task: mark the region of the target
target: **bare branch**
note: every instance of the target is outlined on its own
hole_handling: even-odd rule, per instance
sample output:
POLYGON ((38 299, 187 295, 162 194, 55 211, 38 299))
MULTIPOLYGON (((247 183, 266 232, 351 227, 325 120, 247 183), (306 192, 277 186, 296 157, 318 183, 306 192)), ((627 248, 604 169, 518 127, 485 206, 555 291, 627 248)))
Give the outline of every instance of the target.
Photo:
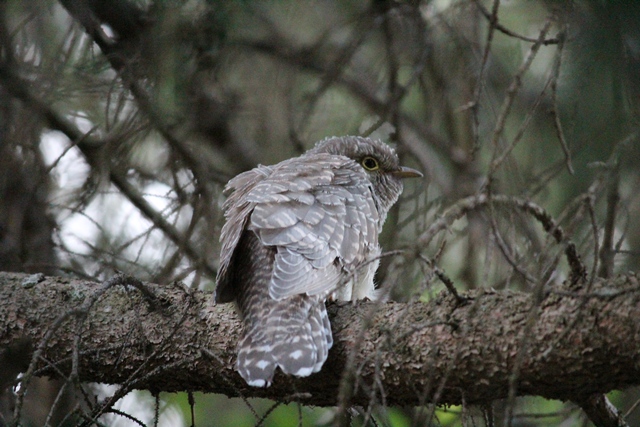
POLYGON ((575 246, 568 238, 561 227, 543 208, 528 200, 502 195, 489 196, 485 194, 480 194, 462 199, 450 207, 419 236, 417 240, 418 247, 426 247, 438 233, 447 229, 454 222, 473 210, 484 208, 490 203, 500 204, 515 207, 533 216, 557 242, 566 244, 565 252, 572 274, 571 280, 573 284, 583 282, 586 278, 586 268, 580 259, 575 246))
MULTIPOLYGON (((105 146, 104 142, 83 132, 73 123, 49 105, 29 91, 29 85, 10 70, 0 66, 0 81, 7 87, 11 94, 26 104, 34 113, 39 114, 47 121, 50 127, 63 133, 77 146, 90 164, 98 167, 101 160, 100 150, 105 146)), ((159 229, 190 258, 198 265, 202 267, 211 277, 215 277, 217 271, 204 260, 197 249, 189 242, 185 238, 161 213, 154 209, 134 185, 130 183, 119 171, 112 169, 108 171, 110 180, 128 199, 135 207, 159 229)))

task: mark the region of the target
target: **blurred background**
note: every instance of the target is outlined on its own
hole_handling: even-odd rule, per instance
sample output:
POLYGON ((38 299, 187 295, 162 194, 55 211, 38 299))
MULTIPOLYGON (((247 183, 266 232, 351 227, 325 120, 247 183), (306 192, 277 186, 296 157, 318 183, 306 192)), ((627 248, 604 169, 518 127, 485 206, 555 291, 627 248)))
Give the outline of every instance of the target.
MULTIPOLYGON (((394 144, 404 164, 421 170, 426 178, 406 182, 404 194, 388 218, 381 240, 384 251, 410 247, 407 255, 384 256, 376 281, 397 301, 428 300, 443 289, 434 268, 444 271, 460 291, 482 287, 530 292, 540 286, 560 285, 569 273, 561 246, 530 216, 510 205, 474 209, 427 241, 418 239, 438 217, 465 197, 483 193, 512 195, 538 204, 552 216, 575 244, 589 274, 606 277, 640 268, 638 112, 640 104, 640 3, 599 0, 563 2, 535 0, 278 1, 6 0, 0 3, 0 270, 34 272, 101 280, 121 271, 162 285, 179 279, 192 287, 212 292, 217 268, 224 184, 233 176, 258 164, 272 164, 304 152, 317 141, 333 135, 366 135, 394 144)), ((115 404, 118 412, 101 416, 102 425, 184 425, 235 426, 327 425, 332 422, 332 409, 198 394, 164 394, 134 391, 115 404)), ((529 397, 510 402, 496 401, 489 408, 438 407, 428 420, 424 408, 390 408, 378 405, 369 412, 353 409, 352 425, 511 425, 515 426, 592 425, 574 404, 529 397)), ((72 392, 59 393, 62 382, 41 380, 30 389, 22 414, 23 425, 75 425, 79 410, 72 392)), ((640 412, 634 409, 640 393, 634 389, 612 392, 609 397, 632 425, 640 425, 640 412)), ((6 391, 0 409, 4 420, 11 420, 11 391, 6 391)), ((93 385, 97 396, 113 395, 114 389, 93 385)))

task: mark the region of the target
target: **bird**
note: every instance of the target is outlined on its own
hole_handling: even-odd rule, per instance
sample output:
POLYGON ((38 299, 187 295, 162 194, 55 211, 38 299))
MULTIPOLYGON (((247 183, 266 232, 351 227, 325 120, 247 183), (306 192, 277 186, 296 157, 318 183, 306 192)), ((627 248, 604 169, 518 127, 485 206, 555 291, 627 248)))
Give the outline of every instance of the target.
POLYGON ((390 208, 398 199, 403 189, 403 178, 424 176, 418 170, 399 165, 399 159, 394 149, 380 140, 357 136, 328 137, 301 155, 270 166, 260 165, 231 179, 223 190, 227 198, 222 207, 225 218, 220 237, 221 247, 214 299, 216 303, 235 302, 243 320, 243 333, 238 342, 236 369, 249 386, 270 387, 277 367, 287 375, 305 377, 320 370, 333 344, 333 337, 325 303, 328 298, 347 301, 366 298, 377 299, 374 278, 381 250, 378 237, 390 208))

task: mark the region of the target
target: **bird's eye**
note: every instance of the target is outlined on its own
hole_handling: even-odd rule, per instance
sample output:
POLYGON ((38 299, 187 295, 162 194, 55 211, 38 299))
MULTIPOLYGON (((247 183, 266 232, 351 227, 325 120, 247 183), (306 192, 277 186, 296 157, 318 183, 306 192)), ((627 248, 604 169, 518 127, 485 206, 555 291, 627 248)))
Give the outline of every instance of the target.
POLYGON ((368 156, 364 157, 361 161, 362 166, 367 170, 370 171, 375 171, 375 170, 379 169, 379 165, 378 160, 372 157, 368 156))

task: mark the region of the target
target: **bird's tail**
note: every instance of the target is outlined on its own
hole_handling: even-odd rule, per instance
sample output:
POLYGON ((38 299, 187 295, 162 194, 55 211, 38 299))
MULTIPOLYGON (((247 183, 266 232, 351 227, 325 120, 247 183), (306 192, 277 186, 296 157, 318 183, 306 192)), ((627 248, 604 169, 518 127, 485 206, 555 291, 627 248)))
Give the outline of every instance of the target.
POLYGON ((253 315, 249 314, 245 319, 245 333, 238 346, 237 368, 240 374, 250 386, 268 387, 271 383, 277 365, 284 373, 303 377, 319 371, 326 359, 333 342, 330 325, 323 298, 316 296, 299 295, 278 301, 271 300, 253 315))

